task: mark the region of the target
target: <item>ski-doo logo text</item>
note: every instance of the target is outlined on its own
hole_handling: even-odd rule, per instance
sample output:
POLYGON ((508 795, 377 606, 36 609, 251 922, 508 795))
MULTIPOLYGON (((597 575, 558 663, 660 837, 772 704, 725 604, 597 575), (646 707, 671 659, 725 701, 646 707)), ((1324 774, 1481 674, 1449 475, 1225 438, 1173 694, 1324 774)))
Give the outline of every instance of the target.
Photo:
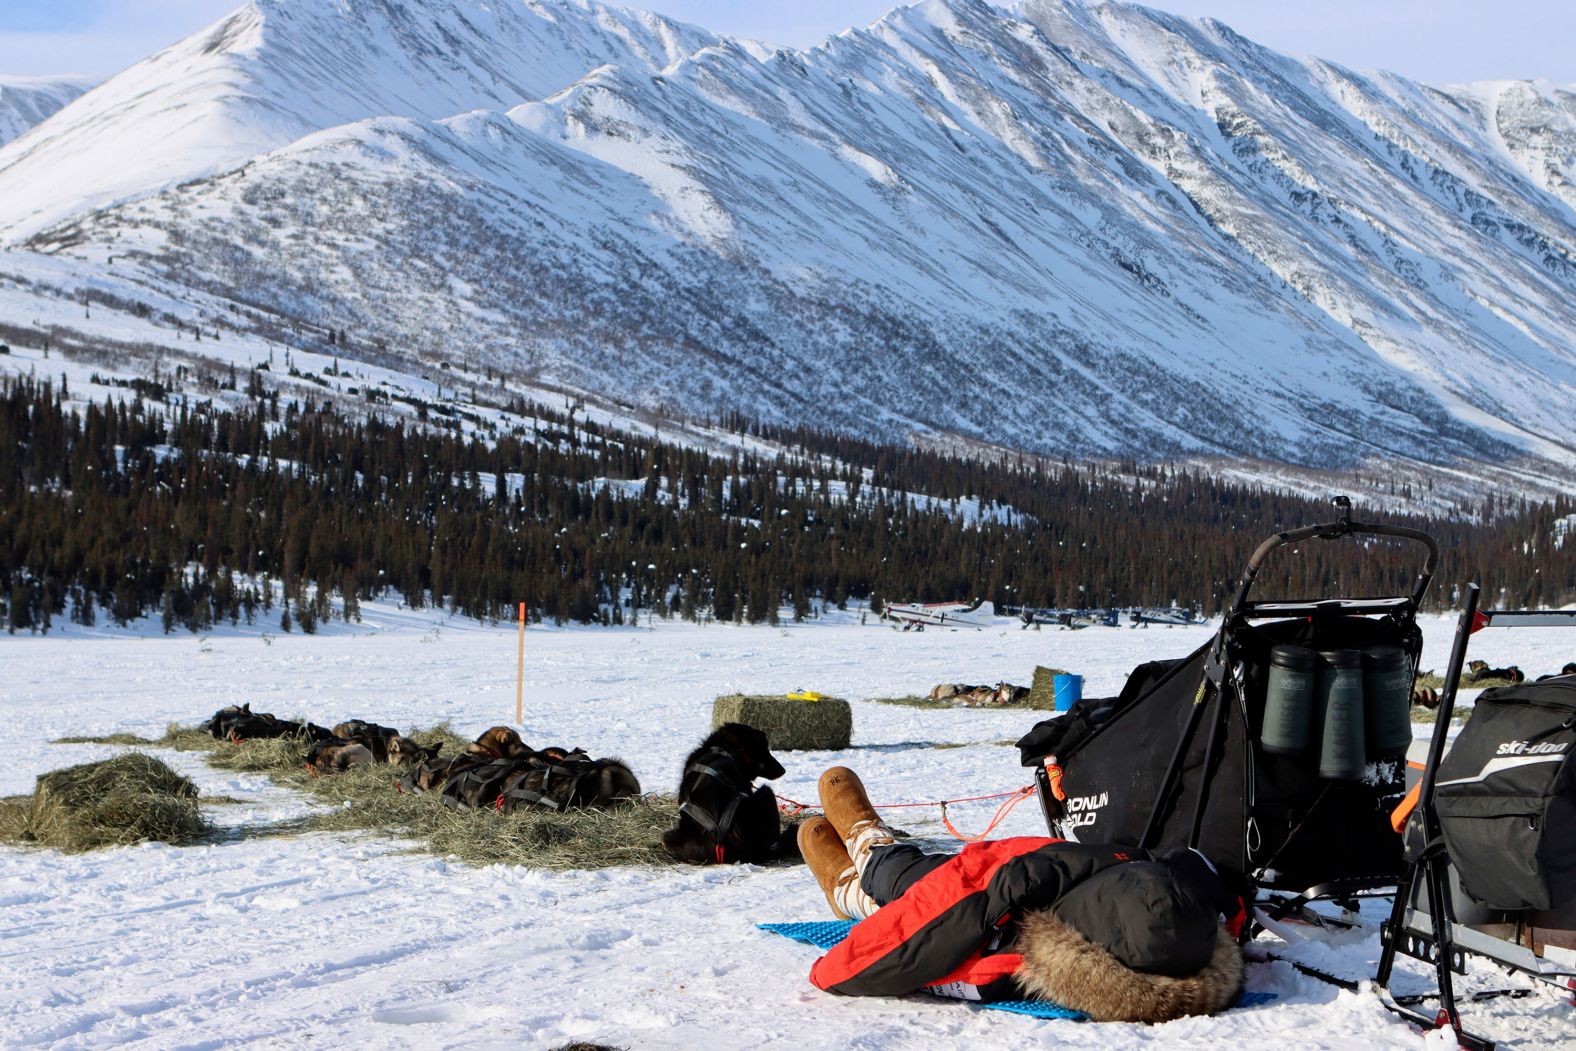
POLYGON ((1568 742, 1556 743, 1550 741, 1533 745, 1526 740, 1504 742, 1499 745, 1496 755, 1522 755, 1555 754, 1564 752, 1568 747, 1568 742))
POLYGON ((1062 824, 1072 828, 1093 824, 1098 818, 1094 811, 1106 805, 1109 800, 1109 793, 1103 792, 1096 796, 1069 797, 1066 802, 1067 818, 1062 824))

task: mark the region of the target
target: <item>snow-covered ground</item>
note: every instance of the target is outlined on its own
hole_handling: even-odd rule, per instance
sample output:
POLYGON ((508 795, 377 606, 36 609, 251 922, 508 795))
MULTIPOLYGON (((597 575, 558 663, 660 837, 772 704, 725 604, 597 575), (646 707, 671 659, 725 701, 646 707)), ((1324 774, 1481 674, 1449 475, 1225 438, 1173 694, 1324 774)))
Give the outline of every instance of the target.
MULTIPOLYGON (((827 918, 824 902, 802 866, 542 872, 518 867, 469 868, 372 835, 315 833, 294 838, 245 838, 190 849, 152 845, 73 856, 0 846, 0 1047, 88 1047, 117 1042, 158 1048, 338 1043, 377 1047, 552 1047, 577 1038, 632 1048, 940 1048, 968 1046, 1421 1048, 1422 1037, 1387 1013, 1374 995, 1342 992, 1275 962, 1250 965, 1248 988, 1277 995, 1265 1005, 1154 1028, 1039 1021, 923 998, 858 1000, 830 997, 806 981, 813 950, 755 930, 756 921, 827 918)), ((992 630, 902 633, 838 615, 779 629, 661 623, 633 629, 532 629, 527 638, 525 740, 624 756, 650 790, 673 791, 683 754, 705 734, 716 694, 809 688, 853 699, 854 746, 837 753, 786 753, 779 794, 810 802, 819 771, 839 761, 860 770, 878 804, 1000 793, 1029 782, 1010 744, 1040 716, 1024 711, 929 710, 875 703, 872 698, 922 692, 938 681, 1027 682, 1036 663, 1082 671, 1088 693, 1113 693, 1136 662, 1185 653, 1208 637, 1209 627, 1024 631, 1008 620, 992 630)), ((515 643, 512 630, 366 603, 361 626, 335 626, 317 637, 240 630, 200 639, 69 629, 41 638, 0 636, 0 678, 10 743, 0 795, 27 793, 39 772, 112 754, 116 748, 49 744, 62 734, 160 733, 169 721, 194 722, 229 702, 329 722, 356 715, 409 728, 448 719, 463 734, 513 719, 515 643)), ((1471 1024, 1513 1048, 1572 1046, 1576 1014, 1557 994, 1468 1005, 1471 1024)), ((299 814, 309 803, 255 775, 214 772, 193 755, 164 755, 204 789, 248 801, 211 811, 222 824, 254 824, 299 814)), ((1542 674, 1576 657, 1576 632, 1488 630, 1474 639, 1474 655, 1542 674)), ((940 848, 951 842, 935 810, 898 810, 900 824, 940 848)), ((1424 666, 1444 666, 1454 622, 1429 618, 1424 666)), ((1013 811, 1000 835, 1044 832, 1032 800, 1013 811)), ((985 827, 995 803, 957 805, 951 820, 966 832, 985 827)), ((1337 951, 1359 973, 1379 951, 1372 937, 1337 951)))

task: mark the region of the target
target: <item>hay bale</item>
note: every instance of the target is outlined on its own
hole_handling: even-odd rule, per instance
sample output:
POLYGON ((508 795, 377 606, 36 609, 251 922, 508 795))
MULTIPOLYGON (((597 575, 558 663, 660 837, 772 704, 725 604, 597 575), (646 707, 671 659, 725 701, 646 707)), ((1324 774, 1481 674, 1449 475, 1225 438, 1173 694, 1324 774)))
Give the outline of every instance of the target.
POLYGON ((768 696, 733 694, 718 697, 714 704, 712 722, 713 730, 728 722, 740 722, 754 727, 766 733, 771 748, 775 750, 838 750, 848 748, 851 742, 852 724, 851 708, 847 701, 835 698, 824 698, 818 701, 790 700, 780 696, 768 696))
POLYGON ((1055 710, 1054 687, 1054 676, 1070 673, 1063 669, 1035 666, 1029 695, 1023 707, 1036 710, 1055 710))
POLYGON ((131 752, 103 761, 48 772, 38 778, 23 834, 27 841, 69 852, 155 840, 173 844, 188 843, 208 833, 209 827, 198 809, 196 785, 160 761, 143 753, 131 752))

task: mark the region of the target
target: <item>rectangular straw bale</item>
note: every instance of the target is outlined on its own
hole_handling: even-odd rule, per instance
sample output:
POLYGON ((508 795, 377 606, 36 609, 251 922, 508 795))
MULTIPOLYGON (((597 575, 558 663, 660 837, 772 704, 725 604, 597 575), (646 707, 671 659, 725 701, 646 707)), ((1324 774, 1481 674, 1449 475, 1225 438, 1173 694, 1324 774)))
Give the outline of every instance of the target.
POLYGON ((846 700, 826 697, 818 701, 789 700, 784 697, 734 694, 717 697, 714 705, 712 723, 714 729, 728 722, 744 723, 765 732, 772 750, 838 750, 848 748, 851 742, 852 722, 851 708, 846 700))

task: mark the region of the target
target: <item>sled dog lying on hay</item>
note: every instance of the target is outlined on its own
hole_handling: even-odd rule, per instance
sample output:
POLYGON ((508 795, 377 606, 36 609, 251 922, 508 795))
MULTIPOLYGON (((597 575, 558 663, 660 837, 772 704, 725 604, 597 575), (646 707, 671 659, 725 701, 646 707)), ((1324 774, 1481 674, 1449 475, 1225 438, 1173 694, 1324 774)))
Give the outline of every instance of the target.
POLYGON ((449 772, 439 789, 446 804, 462 810, 493 808, 507 814, 524 806, 559 811, 582 808, 605 809, 639 796, 641 786, 628 766, 617 758, 591 759, 582 752, 565 759, 503 758, 477 762, 449 772))
POLYGON ((307 755, 307 764, 313 771, 321 773, 342 771, 354 767, 386 764, 401 767, 413 767, 436 758, 441 746, 424 747, 410 739, 394 732, 393 736, 373 738, 371 742, 365 737, 348 738, 337 736, 315 742, 307 755))
POLYGON ((314 743, 307 755, 306 766, 315 773, 341 772, 358 766, 371 766, 374 762, 374 754, 363 744, 336 737, 314 743))
POLYGON ((750 862, 757 863, 799 856, 794 826, 783 829, 775 795, 767 785, 753 786, 756 778, 775 779, 786 771, 769 750, 768 739, 761 730, 741 723, 726 723, 711 733, 685 760, 679 788, 680 815, 678 826, 663 833, 663 844, 675 859, 694 864, 750 862))
POLYGON ((1029 688, 1016 686, 1006 682, 1000 682, 995 687, 982 685, 976 686, 952 683, 939 684, 930 691, 929 698, 936 701, 957 700, 973 706, 996 705, 1006 706, 1018 704, 1027 698, 1030 692, 1029 688))
POLYGON ((640 783, 626 763, 616 758, 592 759, 584 750, 555 747, 535 751, 523 742, 515 730, 499 726, 484 732, 464 753, 445 760, 429 759, 421 763, 401 785, 414 791, 440 791, 446 803, 460 809, 494 808, 507 813, 522 805, 560 811, 577 808, 606 808, 640 796, 640 783))
POLYGON ((525 745, 517 732, 510 727, 502 726, 494 726, 481 734, 467 749, 468 753, 492 759, 526 757, 534 754, 534 750, 525 745))
POLYGON ((199 725, 199 729, 207 731, 215 738, 235 742, 256 739, 274 739, 287 736, 304 736, 318 741, 333 736, 331 732, 313 724, 280 719, 268 713, 252 713, 249 703, 238 706, 230 706, 220 709, 208 720, 199 725))
POLYGON ((404 736, 396 729, 354 719, 336 725, 332 731, 335 739, 362 746, 369 751, 372 763, 379 764, 385 763, 402 767, 415 766, 422 762, 436 758, 441 746, 423 747, 413 740, 404 736))
POLYGON ((1504 668, 1491 668, 1484 660, 1473 660, 1468 663, 1469 672, 1462 679, 1466 682, 1480 682, 1486 680, 1508 680, 1513 683, 1522 683, 1525 679, 1525 674, 1519 667, 1511 666, 1504 668))

